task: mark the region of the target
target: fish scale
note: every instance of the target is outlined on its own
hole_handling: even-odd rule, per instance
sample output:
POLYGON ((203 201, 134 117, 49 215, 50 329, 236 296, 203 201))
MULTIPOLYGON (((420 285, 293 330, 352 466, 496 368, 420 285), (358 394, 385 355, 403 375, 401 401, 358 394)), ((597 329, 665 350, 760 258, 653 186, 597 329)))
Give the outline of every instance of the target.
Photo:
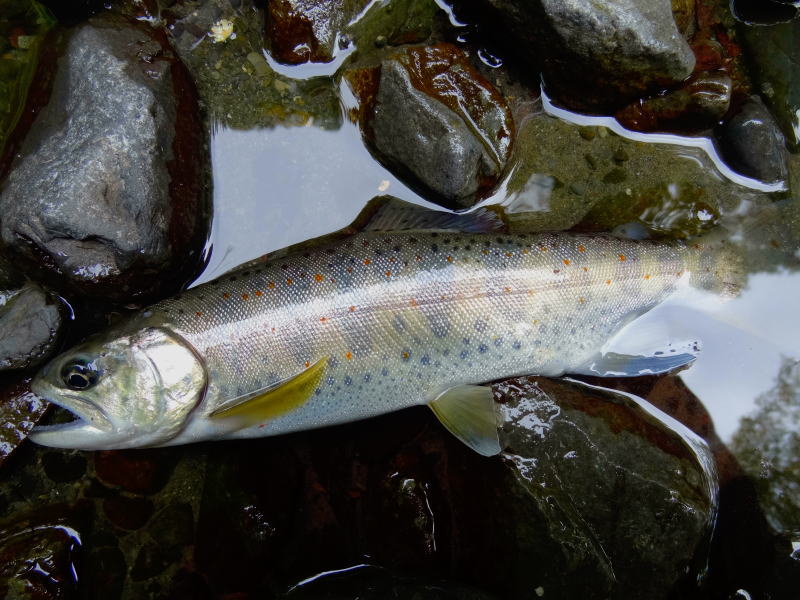
POLYGON ((239 270, 148 308, 147 319, 177 333, 192 345, 205 363, 209 378, 204 408, 210 412, 232 398, 294 376, 327 357, 326 369, 311 398, 298 408, 269 421, 233 432, 229 437, 261 436, 350 421, 428 402, 450 387, 531 373, 555 376, 590 359, 608 338, 633 317, 648 310, 675 291, 685 271, 699 264, 700 250, 681 245, 572 234, 510 235, 438 232, 363 232, 340 241, 239 270))

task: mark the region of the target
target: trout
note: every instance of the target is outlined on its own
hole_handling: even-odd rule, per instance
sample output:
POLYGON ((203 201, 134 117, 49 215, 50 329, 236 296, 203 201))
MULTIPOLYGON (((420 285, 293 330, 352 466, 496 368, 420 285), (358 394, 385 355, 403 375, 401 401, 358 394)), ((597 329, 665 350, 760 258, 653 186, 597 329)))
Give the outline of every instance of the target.
POLYGON ((691 352, 632 357, 603 351, 604 344, 627 324, 686 286, 730 294, 736 290, 739 275, 733 255, 724 243, 664 243, 568 233, 508 234, 490 211, 465 216, 430 211, 395 201, 378 202, 371 222, 360 231, 242 266, 219 278, 151 306, 52 360, 34 377, 33 392, 75 414, 75 422, 36 428, 30 438, 51 447, 102 449, 176 445, 211 440, 268 436, 359 420, 416 405, 428 404, 447 428, 476 451, 487 456, 500 452, 494 403, 488 381, 529 374, 556 376, 568 373, 631 375, 666 372, 692 361, 691 352))

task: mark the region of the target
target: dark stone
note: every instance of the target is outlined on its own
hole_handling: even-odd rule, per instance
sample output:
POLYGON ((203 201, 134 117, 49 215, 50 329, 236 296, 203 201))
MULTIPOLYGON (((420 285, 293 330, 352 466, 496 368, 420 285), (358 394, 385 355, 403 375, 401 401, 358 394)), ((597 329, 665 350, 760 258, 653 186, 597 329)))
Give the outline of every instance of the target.
MULTIPOLYGON (((413 48, 384 60, 381 65, 374 104, 366 109, 364 127, 367 140, 377 157, 413 187, 432 200, 452 208, 463 208, 471 206, 490 191, 500 178, 509 157, 513 135, 513 123, 508 109, 499 93, 477 73, 460 50, 448 44, 413 48)), ((351 74, 357 88, 362 82, 372 83, 374 76, 351 74)), ((369 97, 362 87, 359 92, 362 97, 369 97)))
POLYGON ((85 456, 77 451, 70 452, 66 451, 58 451, 56 452, 47 452, 42 455, 41 460, 44 471, 48 478, 54 482, 59 483, 65 483, 75 481, 81 478, 86 472, 87 462, 85 456))
POLYGON ((194 542, 194 519, 192 507, 184 502, 179 504, 171 504, 159 512, 151 519, 149 529, 152 535, 160 545, 170 548, 188 546, 194 542))
POLYGON ((338 49, 335 46, 338 37, 351 20, 367 5, 367 0, 359 0, 355 2, 344 0, 273 0, 268 3, 265 21, 270 52, 275 59, 285 64, 298 64, 308 62, 330 62, 338 49))
POLYGON ((679 88, 664 95, 644 99, 627 107, 616 114, 616 118, 627 128, 640 131, 670 130, 689 131, 697 131, 715 127, 729 110, 733 86, 731 78, 723 72, 701 72, 693 75, 679 88))
POLYGON ((116 600, 121 597, 125 581, 127 566, 124 556, 118 547, 108 547, 94 548, 87 553, 85 561, 82 565, 82 578, 81 585, 82 589, 91 590, 92 597, 107 600, 116 600))
POLYGON ((487 16, 486 21, 514 52, 541 68, 548 92, 574 107, 600 109, 617 108, 632 99, 680 82, 690 75, 695 63, 694 54, 676 26, 669 0, 620 0, 613 2, 587 2, 583 0, 484 0, 484 4, 495 10, 494 16, 487 16))
POLYGON ((174 560, 167 555, 159 545, 148 543, 143 546, 138 553, 131 570, 130 576, 133 581, 142 581, 156 576, 162 573, 174 560))
MULTIPOLYGON (((13 452, 19 447, 36 424, 45 414, 48 404, 30 391, 30 378, 13 378, 7 377, 0 381, 0 435, 0 466, 4 463, 13 452)), ((4 511, 0 511, 1 516, 4 511)))
POLYGON ((198 266, 207 231, 207 150, 194 87, 184 67, 174 56, 165 36, 145 25, 106 13, 65 33, 53 46, 66 48, 56 68, 48 105, 29 107, 36 115, 0 190, 1 239, 44 276, 79 293, 129 301, 177 288, 198 266))
POLYGON ((770 113, 759 98, 754 96, 744 103, 739 112, 718 128, 715 132, 719 152, 727 164, 734 170, 746 176, 768 183, 774 183, 786 181, 788 174, 788 158, 783 135, 770 113))
POLYGON ((798 6, 791 4, 789 0, 733 0, 731 4, 734 15, 740 20, 748 24, 757 25, 770 25, 780 23, 785 23, 790 21, 798 16, 798 6))
POLYGON ((145 494, 152 494, 162 489, 168 480, 177 458, 175 454, 162 450, 137 450, 135 451, 103 451, 94 453, 94 465, 98 478, 108 485, 115 486, 132 493, 145 494))
POLYGON ((27 368, 41 364, 54 352, 63 324, 62 303, 57 299, 32 282, 28 281, 16 271, 5 257, 0 257, 0 371, 27 368))
POLYGON ((137 530, 144 526, 152 515, 154 510, 153 504, 149 499, 143 498, 133 498, 119 495, 106 498, 103 502, 103 509, 106 516, 114 525, 123 529, 132 530, 137 530))
POLYGON ((58 523, 41 522, 37 520, 31 522, 17 516, 14 526, 0 530, 0 593, 5 598, 24 600, 57 600, 74 597, 77 591, 77 563, 81 547, 81 542, 77 534, 71 527, 58 523))

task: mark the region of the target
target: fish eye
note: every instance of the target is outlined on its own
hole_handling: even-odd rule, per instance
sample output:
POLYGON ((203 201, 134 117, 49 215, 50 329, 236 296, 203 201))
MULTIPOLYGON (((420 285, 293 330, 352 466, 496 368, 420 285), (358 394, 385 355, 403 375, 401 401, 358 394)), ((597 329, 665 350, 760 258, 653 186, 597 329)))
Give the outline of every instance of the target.
POLYGON ((80 360, 74 360, 63 367, 61 373, 62 380, 66 386, 73 390, 82 391, 87 389, 95 385, 99 377, 99 373, 91 364, 86 361, 80 360))

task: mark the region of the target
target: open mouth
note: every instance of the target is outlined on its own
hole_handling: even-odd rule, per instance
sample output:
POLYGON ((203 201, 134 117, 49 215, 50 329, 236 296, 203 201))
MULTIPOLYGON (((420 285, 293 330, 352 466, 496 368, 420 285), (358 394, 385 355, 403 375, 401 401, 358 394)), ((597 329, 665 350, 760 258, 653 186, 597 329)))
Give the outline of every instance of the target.
POLYGON ((109 434, 115 433, 116 429, 108 417, 97 407, 92 403, 81 398, 50 393, 46 384, 32 386, 32 390, 39 396, 67 411, 75 419, 71 421, 47 425, 38 425, 31 431, 29 438, 36 443, 47 446, 62 448, 94 449, 108 439, 109 434))

